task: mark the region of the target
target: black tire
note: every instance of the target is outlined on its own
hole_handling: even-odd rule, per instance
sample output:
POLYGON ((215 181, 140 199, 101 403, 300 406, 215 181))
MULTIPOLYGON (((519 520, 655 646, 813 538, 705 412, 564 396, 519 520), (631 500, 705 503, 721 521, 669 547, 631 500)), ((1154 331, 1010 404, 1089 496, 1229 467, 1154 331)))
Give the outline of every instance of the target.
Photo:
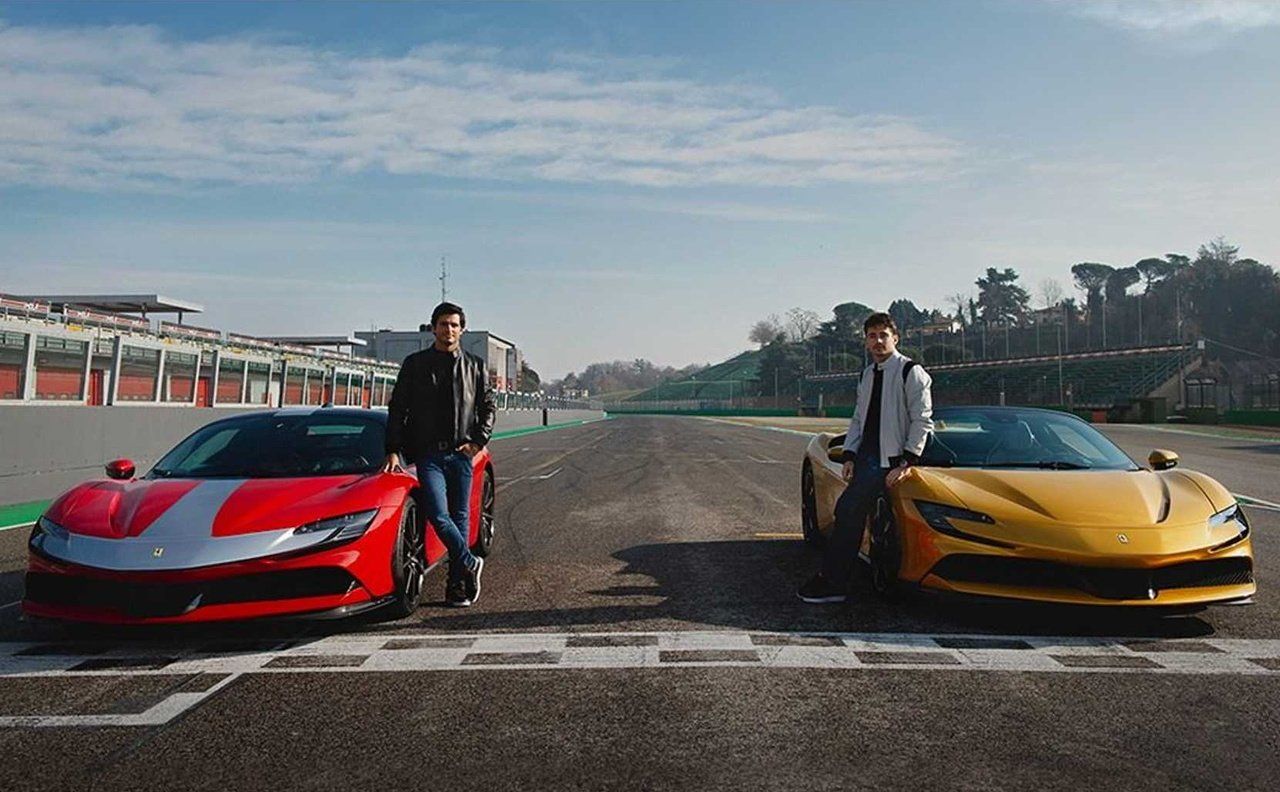
POLYGON ((870 522, 869 580, 872 590, 878 595, 886 599, 895 599, 900 592, 899 578, 902 556, 900 535, 888 500, 883 495, 877 498, 870 522))
POLYGON ((496 527, 495 500, 495 489, 493 473, 491 468, 486 467, 482 487, 480 522, 477 541, 471 549, 474 554, 481 557, 487 557, 492 551, 496 527))
POLYGON ((821 549, 824 543, 824 538, 819 529, 817 518, 816 493, 815 479, 811 463, 807 459, 802 465, 801 486, 801 516, 803 537, 806 544, 815 549, 821 549))
POLYGON ((409 616, 420 606, 426 572, 425 539, 425 521, 419 519, 416 503, 408 497, 402 510, 402 516, 391 556, 393 587, 392 598, 386 609, 387 615, 397 619, 409 616))

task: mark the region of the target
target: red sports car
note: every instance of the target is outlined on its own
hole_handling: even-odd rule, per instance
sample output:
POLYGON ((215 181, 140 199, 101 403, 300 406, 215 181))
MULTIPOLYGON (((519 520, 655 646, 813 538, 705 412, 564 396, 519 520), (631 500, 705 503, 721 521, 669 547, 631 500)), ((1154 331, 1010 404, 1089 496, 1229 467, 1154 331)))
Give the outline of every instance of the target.
MULTIPOLYGON (((386 414, 378 410, 303 408, 244 414, 213 422, 188 436, 139 479, 128 459, 107 464, 108 479, 82 483, 55 500, 34 527, 30 540, 23 613, 37 617, 121 624, 213 621, 284 615, 344 616, 379 608, 396 617, 408 615, 419 605, 425 572, 448 553, 420 516, 414 500, 418 481, 411 473, 381 473, 386 414)), ((494 536, 494 471, 487 449, 475 456, 468 539, 477 555, 488 555, 494 536)))

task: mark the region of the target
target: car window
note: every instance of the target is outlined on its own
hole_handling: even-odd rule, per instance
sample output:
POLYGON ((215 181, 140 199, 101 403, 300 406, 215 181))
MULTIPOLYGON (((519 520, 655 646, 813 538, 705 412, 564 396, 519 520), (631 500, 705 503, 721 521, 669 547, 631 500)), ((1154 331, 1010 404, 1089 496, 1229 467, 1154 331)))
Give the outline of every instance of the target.
POLYGON ((206 427, 185 440, 158 463, 150 475, 161 477, 233 477, 256 478, 353 474, 373 472, 381 464, 386 426, 376 418, 364 419, 338 415, 274 415, 252 416, 206 427))
POLYGON ((948 467, 991 467, 1065 469, 1109 469, 1132 470, 1138 467, 1107 438, 1088 424, 1071 415, 1045 410, 992 407, 944 408, 935 413, 933 434, 927 439, 921 464, 948 467))

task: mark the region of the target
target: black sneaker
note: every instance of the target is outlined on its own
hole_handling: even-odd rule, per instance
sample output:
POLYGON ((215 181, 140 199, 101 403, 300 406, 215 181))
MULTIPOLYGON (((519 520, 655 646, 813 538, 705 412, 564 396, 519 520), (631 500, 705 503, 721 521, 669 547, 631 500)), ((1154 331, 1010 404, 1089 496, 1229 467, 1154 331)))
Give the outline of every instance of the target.
POLYGON ((798 595, 801 600, 813 604, 841 603, 846 601, 848 597, 847 586, 837 586, 824 577, 821 572, 815 575, 798 590, 798 595))
POLYGON ((464 593, 470 604, 478 600, 480 592, 480 578, 484 563, 484 559, 476 555, 475 559, 476 563, 475 567, 465 572, 463 577, 464 589, 464 593))
POLYGON ((454 580, 447 583, 445 598, 447 607, 469 607, 472 603, 472 599, 467 596, 466 590, 466 586, 463 580, 454 580))

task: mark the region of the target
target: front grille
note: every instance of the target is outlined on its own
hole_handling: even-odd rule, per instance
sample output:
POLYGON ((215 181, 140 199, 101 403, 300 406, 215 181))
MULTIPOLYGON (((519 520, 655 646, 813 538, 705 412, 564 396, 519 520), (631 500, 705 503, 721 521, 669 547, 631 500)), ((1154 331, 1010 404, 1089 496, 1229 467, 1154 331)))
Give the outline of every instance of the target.
POLYGON ((202 606, 345 594, 358 584, 345 569, 324 567, 259 574, 180 584, 157 584, 29 572, 26 576, 26 596, 30 601, 51 605, 70 606, 119 611, 131 617, 144 618, 180 616, 202 606))
POLYGON ((959 554, 944 558, 933 568, 932 573, 948 581, 1031 587, 1075 589, 1103 599, 1150 599, 1161 590, 1170 589, 1249 584, 1253 582, 1252 563, 1249 558, 1232 558, 1190 562, 1154 569, 1143 569, 1077 566, 1042 560, 959 554))

